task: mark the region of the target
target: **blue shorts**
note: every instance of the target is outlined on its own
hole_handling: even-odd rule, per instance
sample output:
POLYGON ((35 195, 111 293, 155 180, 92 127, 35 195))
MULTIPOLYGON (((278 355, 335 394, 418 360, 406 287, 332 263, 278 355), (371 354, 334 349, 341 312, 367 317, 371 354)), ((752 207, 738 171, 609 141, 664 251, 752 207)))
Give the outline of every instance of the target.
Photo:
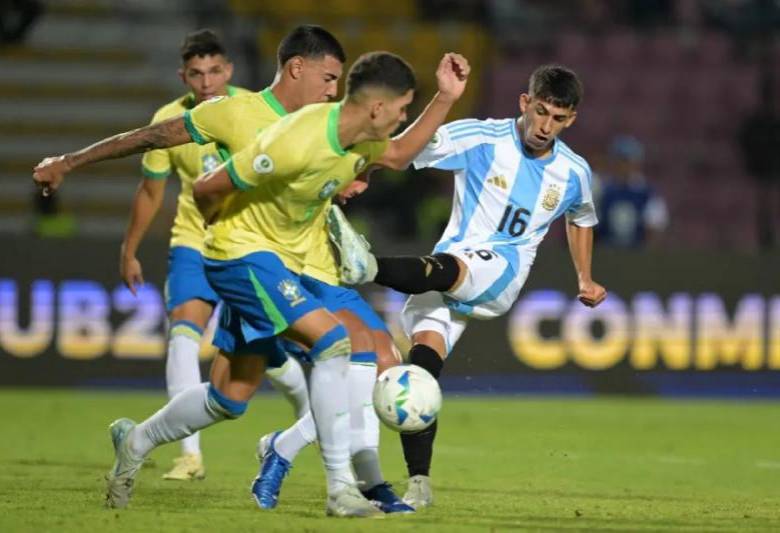
POLYGON ((204 260, 206 274, 209 283, 223 302, 223 308, 214 341, 214 345, 230 353, 236 353, 243 350, 245 346, 254 341, 279 335, 293 323, 311 311, 324 307, 321 301, 302 286, 299 275, 288 270, 276 254, 269 252, 256 252, 234 260, 204 260))
POLYGON ((302 285, 313 295, 321 301, 325 308, 332 312, 347 310, 357 316, 369 329, 389 332, 384 322, 356 290, 340 286, 331 285, 307 275, 300 275, 302 285))
POLYGON ((285 343, 291 342, 279 337, 255 338, 250 328, 241 328, 242 321, 233 315, 228 307, 223 305, 220 312, 218 324, 212 343, 216 347, 226 354, 233 355, 257 355, 266 356, 268 359, 266 364, 267 368, 279 368, 287 361, 288 357, 285 343), (247 341, 246 337, 253 339, 247 341))
POLYGON ((185 246, 175 246, 170 248, 168 260, 168 272, 164 290, 166 307, 168 314, 180 305, 191 300, 199 299, 214 305, 218 302, 219 298, 207 281, 204 265, 204 259, 199 251, 185 246))

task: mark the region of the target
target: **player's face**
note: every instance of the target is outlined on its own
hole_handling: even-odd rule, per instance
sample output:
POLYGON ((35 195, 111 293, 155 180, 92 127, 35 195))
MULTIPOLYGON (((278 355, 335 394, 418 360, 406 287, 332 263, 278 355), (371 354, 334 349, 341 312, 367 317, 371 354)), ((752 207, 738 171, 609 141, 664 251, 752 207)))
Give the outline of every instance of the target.
POLYGON ((520 122, 521 134, 524 144, 534 152, 544 152, 550 148, 554 140, 562 131, 573 123, 576 117, 576 111, 570 108, 562 108, 541 99, 523 93, 520 98, 520 108, 522 115, 522 121, 520 122))
POLYGON ((194 95, 198 103, 213 97, 227 94, 227 86, 232 76, 233 66, 224 55, 218 54, 217 55, 195 56, 189 59, 179 71, 181 79, 194 95))
POLYGON ((379 100, 379 106, 375 105, 372 115, 374 129, 378 138, 383 139, 389 137, 401 124, 407 120, 407 109, 414 97, 414 91, 411 89, 401 96, 392 95, 390 92, 383 98, 379 100))
POLYGON ((303 99, 305 104, 327 102, 335 99, 338 93, 338 82, 343 72, 343 65, 337 58, 327 55, 319 59, 302 59, 301 79, 303 90, 303 99))

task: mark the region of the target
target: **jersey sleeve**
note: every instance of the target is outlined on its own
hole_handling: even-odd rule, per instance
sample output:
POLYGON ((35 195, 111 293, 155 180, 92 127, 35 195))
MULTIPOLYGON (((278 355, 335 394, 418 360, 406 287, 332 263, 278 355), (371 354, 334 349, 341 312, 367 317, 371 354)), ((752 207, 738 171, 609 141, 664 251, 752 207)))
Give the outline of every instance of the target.
POLYGON ((210 99, 185 112, 184 117, 185 126, 193 141, 201 145, 217 142, 230 134, 239 103, 233 97, 219 96, 210 99))
MULTIPOLYGON (((172 173, 173 167, 170 150, 163 148, 161 149, 156 149, 145 152, 142 159, 142 174, 147 179, 158 180, 165 179, 172 173)), ((162 121, 164 118, 156 114, 151 121, 152 124, 162 121)))
POLYGON ((430 141, 414 160, 413 164, 416 169, 425 168, 435 168, 445 170, 462 170, 468 166, 468 151, 486 141, 484 135, 487 128, 493 128, 492 124, 485 126, 485 121, 474 119, 464 119, 440 126, 430 141))
POLYGON ((368 159, 367 164, 372 164, 380 160, 386 151, 389 145, 390 140, 386 138, 386 140, 375 142, 370 143, 368 155, 368 159))
POLYGON ((592 174, 590 168, 586 168, 583 174, 578 174, 580 193, 578 197, 567 209, 565 214, 567 222, 574 224, 580 227, 592 227, 598 224, 592 188, 592 174))
POLYGON ((253 143, 236 154, 227 161, 227 170, 234 186, 240 190, 248 190, 257 186, 265 180, 284 180, 300 175, 304 170, 304 157, 300 151, 290 146, 289 139, 297 137, 292 133, 288 132, 288 128, 280 128, 272 127, 259 134, 253 143))

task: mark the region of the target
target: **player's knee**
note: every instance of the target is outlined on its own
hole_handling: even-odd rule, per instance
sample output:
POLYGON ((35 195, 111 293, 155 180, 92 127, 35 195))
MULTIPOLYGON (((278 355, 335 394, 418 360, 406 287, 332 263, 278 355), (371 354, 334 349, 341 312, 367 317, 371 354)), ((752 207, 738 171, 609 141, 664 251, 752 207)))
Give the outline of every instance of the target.
POLYGON ((424 344, 415 344, 410 351, 409 355, 410 363, 422 367, 437 379, 439 378, 444 362, 442 358, 436 350, 424 344))
POLYGON ((323 335, 316 341, 309 352, 311 359, 315 362, 330 360, 339 357, 343 357, 346 362, 352 351, 350 340, 346 329, 341 323, 323 335))
POLYGON ((456 285, 461 273, 461 268, 457 258, 453 255, 442 253, 438 253, 431 256, 437 263, 437 268, 432 269, 431 276, 435 276, 434 281, 439 288, 436 290, 445 291, 451 290, 456 285))
POLYGON ((399 365, 403 362, 402 356, 389 334, 384 331, 375 331, 374 335, 376 350, 377 371, 380 375, 386 369, 399 365))
POLYGON ((371 330, 366 326, 364 322, 350 312, 344 310, 336 313, 337 317, 347 329, 349 336, 352 350, 358 352, 371 352, 375 351, 374 337, 371 330))
POLYGON ((222 393, 211 383, 209 386, 207 397, 208 406, 215 412, 229 419, 237 419, 245 413, 249 402, 243 401, 232 400, 222 393))

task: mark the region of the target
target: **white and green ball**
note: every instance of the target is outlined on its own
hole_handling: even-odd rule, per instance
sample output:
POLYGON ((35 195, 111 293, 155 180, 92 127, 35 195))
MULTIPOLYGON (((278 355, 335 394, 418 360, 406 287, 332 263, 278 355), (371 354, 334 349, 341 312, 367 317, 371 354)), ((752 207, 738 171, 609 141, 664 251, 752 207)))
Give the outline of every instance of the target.
POLYGON ((430 426, 436 419, 441 407, 441 392, 438 382, 431 374, 421 367, 416 365, 400 365, 388 369, 378 376, 373 393, 373 402, 377 415, 384 424, 395 431, 402 432, 414 432, 422 430, 430 426))

